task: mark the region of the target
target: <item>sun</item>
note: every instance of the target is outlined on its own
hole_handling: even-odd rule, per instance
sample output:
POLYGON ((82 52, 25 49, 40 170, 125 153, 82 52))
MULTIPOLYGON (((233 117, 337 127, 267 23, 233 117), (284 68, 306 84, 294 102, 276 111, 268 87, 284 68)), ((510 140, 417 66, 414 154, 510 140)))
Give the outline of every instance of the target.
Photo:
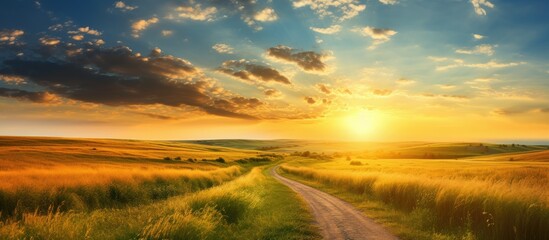
POLYGON ((343 124, 350 132, 354 139, 365 139, 371 137, 376 128, 378 124, 378 115, 376 111, 370 110, 360 110, 347 115, 343 120, 343 124))

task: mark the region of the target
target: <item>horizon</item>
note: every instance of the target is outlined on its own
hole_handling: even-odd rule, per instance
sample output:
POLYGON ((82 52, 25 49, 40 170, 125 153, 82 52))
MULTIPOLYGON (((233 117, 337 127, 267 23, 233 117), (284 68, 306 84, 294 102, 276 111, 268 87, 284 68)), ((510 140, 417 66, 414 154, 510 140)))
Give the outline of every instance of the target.
POLYGON ((311 139, 335 141, 385 142, 422 141, 443 142, 470 141, 549 143, 549 33, 547 3, 539 0, 520 5, 509 0, 477 0, 443 1, 383 0, 375 1, 351 0, 343 2, 295 0, 281 1, 214 0, 154 1, 101 1, 69 2, 23 0, 4 2, 0 17, 0 135, 136 139, 311 139))
POLYGON ((120 140, 143 141, 165 141, 184 142, 207 141, 288 141, 321 142, 344 143, 378 143, 382 144, 395 143, 477 143, 500 144, 509 144, 549 146, 549 139, 546 140, 542 139, 523 139, 511 140, 507 139, 497 140, 469 141, 462 140, 460 141, 432 141, 418 140, 396 141, 380 141, 358 140, 343 140, 311 139, 288 139, 281 138, 277 139, 241 138, 214 138, 192 139, 152 139, 130 138, 95 137, 84 137, 62 136, 40 135, 0 135, 0 138, 4 137, 7 138, 13 137, 18 138, 53 138, 76 139, 120 140))

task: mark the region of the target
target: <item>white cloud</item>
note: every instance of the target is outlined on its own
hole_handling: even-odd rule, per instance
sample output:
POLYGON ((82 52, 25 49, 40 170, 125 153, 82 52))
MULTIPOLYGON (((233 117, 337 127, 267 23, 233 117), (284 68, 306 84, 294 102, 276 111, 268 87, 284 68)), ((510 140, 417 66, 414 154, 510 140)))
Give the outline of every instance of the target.
POLYGON ((473 38, 476 40, 480 40, 485 38, 485 36, 478 34, 473 34, 473 38))
POLYGON ((374 39, 372 45, 367 49, 371 50, 375 49, 377 46, 390 40, 392 36, 393 36, 398 33, 397 32, 391 29, 384 29, 371 27, 367 26, 368 27, 360 28, 356 28, 351 31, 359 33, 362 35, 374 39))
POLYGON ((171 36, 173 33, 173 31, 169 30, 162 30, 161 33, 164 37, 171 36))
POLYGON ((325 28, 310 27, 311 30, 322 34, 334 34, 340 31, 341 30, 341 26, 339 25, 332 25, 332 26, 325 28))
POLYGON ((123 11, 131 11, 137 9, 135 8, 139 8, 136 6, 132 6, 128 5, 121 1, 117 1, 119 2, 115 2, 115 5, 114 3, 115 8, 121 9, 123 11))
POLYGON ((171 19, 178 20, 183 20, 188 19, 196 21, 213 21, 217 12, 217 7, 210 7, 202 8, 201 4, 198 4, 194 1, 190 1, 188 5, 179 6, 175 9, 175 13, 170 14, 165 18, 171 19))
POLYGON ((450 69, 461 67, 476 68, 481 69, 485 69, 504 68, 517 66, 522 65, 527 63, 525 62, 517 62, 501 63, 494 60, 490 60, 489 62, 483 63, 465 63, 463 60, 459 59, 447 59, 447 61, 453 61, 453 63, 447 65, 441 66, 437 66, 436 69, 438 71, 444 71, 450 69))
POLYGON ((254 14, 254 20, 261 22, 268 22, 275 21, 279 18, 273 8, 266 8, 254 14))
POLYGON ((379 0, 380 3, 387 5, 393 5, 397 3, 399 1, 395 0, 379 0))
POLYGON ((234 49, 230 46, 227 44, 220 43, 213 45, 212 48, 213 49, 219 53, 228 54, 232 54, 234 49))
POLYGON ((494 47, 497 47, 497 45, 481 44, 483 45, 478 45, 476 46, 472 49, 458 49, 455 51, 456 53, 465 54, 482 54, 490 56, 494 54, 495 52, 494 47))
POLYGON ((154 17, 153 17, 149 19, 142 19, 134 22, 131 27, 133 32, 132 36, 136 38, 138 38, 140 33, 151 25, 159 22, 158 18, 154 17))
POLYGON ((470 0, 470 1, 474 8, 475 13, 478 15, 486 15, 486 11, 483 7, 483 6, 489 8, 494 8, 494 4, 493 4, 487 0, 470 0))
POLYGON ((437 84, 435 85, 441 89, 446 90, 454 89, 457 86, 449 84, 448 84, 437 84))
POLYGON ((293 7, 295 8, 308 7, 314 12, 321 17, 325 17, 329 16, 334 17, 337 21, 342 21, 353 18, 366 9, 366 5, 362 4, 357 0, 293 0, 293 7))

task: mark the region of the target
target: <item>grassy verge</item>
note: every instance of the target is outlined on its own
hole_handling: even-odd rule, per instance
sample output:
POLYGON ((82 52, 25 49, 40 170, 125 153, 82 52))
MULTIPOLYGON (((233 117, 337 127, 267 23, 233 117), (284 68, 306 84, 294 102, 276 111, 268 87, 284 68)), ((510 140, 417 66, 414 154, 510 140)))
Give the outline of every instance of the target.
POLYGON ((499 188, 491 186, 470 185, 466 186, 447 182, 442 183, 432 179, 428 181, 418 181, 412 178, 394 178, 354 172, 331 170, 317 170, 310 168, 300 168, 285 166, 281 168, 290 177, 326 191, 352 203, 371 217, 390 228, 393 232, 405 239, 545 239, 549 238, 549 232, 546 227, 549 223, 549 210, 542 200, 525 195, 519 196, 515 194, 521 191, 499 188))
POLYGON ((0 239, 310 239, 319 238, 311 224, 311 217, 293 192, 270 177, 266 177, 260 168, 255 168, 249 173, 235 180, 212 188, 188 195, 175 197, 141 206, 116 209, 103 209, 87 212, 63 212, 51 211, 46 215, 23 213, 21 220, 0 222, 0 239))
POLYGON ((149 203, 170 197, 197 191, 214 186, 233 179, 242 174, 242 167, 232 166, 213 170, 170 169, 163 168, 153 169, 135 169, 103 168, 97 169, 73 167, 71 168, 40 170, 35 169, 5 172, 0 175, 0 204, 0 214, 4 219, 11 217, 19 219, 25 213, 45 214, 52 209, 59 211, 88 211, 103 208, 119 208, 132 205, 149 203))

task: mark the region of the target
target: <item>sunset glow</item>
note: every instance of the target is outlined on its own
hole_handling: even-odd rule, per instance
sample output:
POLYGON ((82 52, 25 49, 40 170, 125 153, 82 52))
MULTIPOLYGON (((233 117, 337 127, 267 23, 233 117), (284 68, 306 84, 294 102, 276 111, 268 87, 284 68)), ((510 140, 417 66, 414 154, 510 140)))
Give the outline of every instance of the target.
POLYGON ((459 140, 483 140, 504 141, 509 139, 543 141, 549 136, 549 35, 547 5, 543 0, 517 6, 506 0, 488 1, 342 1, 228 1, 190 1, 87 1, 83 2, 33 1, 7 1, 0 10, 0 135, 54 136, 151 139, 274 138, 325 139, 358 141, 459 140))

